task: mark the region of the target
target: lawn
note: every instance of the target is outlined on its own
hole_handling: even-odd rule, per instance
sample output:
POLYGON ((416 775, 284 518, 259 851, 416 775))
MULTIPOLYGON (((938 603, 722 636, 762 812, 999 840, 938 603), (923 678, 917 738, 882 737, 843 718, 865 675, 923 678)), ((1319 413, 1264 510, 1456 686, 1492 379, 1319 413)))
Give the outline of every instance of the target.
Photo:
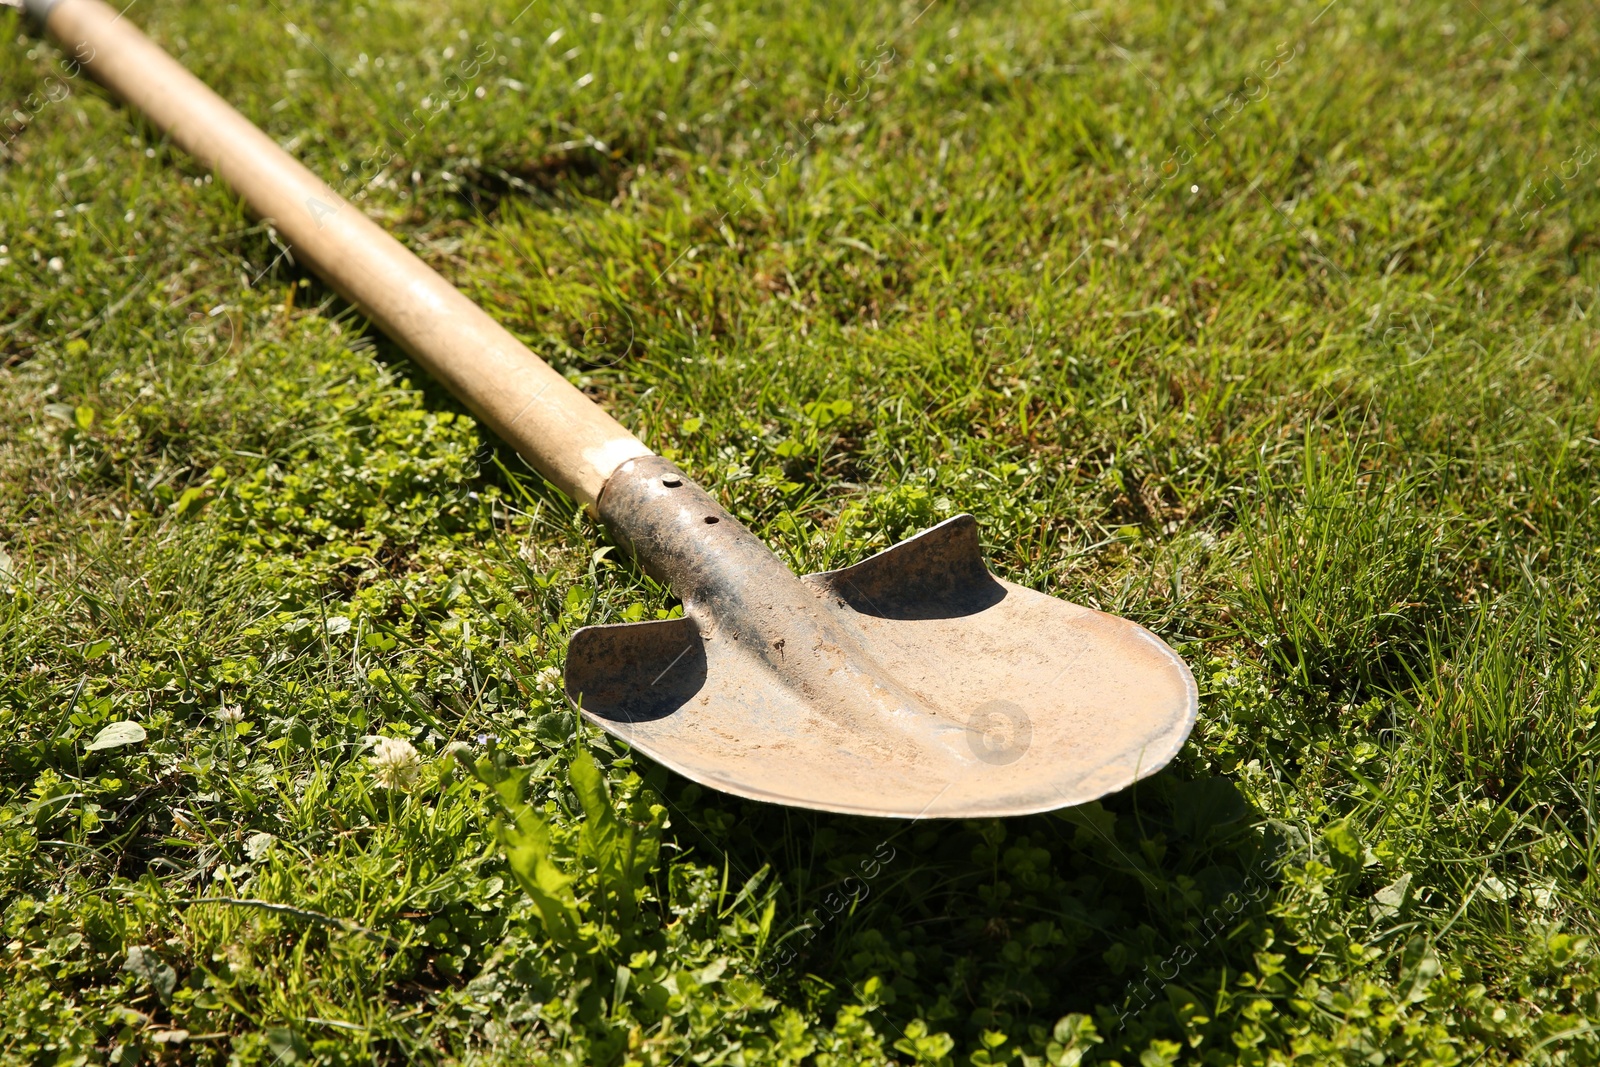
POLYGON ((232 195, 1 8, 0 285, 0 1059, 7 1063, 1140 1064, 1600 1062, 1600 638, 1600 387, 1595 334, 1600 23, 1576 3, 1283 2, 709 3, 143 0, 127 16, 722 501, 802 571, 843 565, 962 510, 977 516, 993 569, 1010 580, 1141 621, 1186 656, 1202 689, 1199 724, 1174 764, 1131 790, 1081 808, 1007 821, 870 821, 743 802, 689 784, 575 722, 558 688, 567 635, 580 625, 666 616, 676 605, 594 526, 302 267, 232 195))

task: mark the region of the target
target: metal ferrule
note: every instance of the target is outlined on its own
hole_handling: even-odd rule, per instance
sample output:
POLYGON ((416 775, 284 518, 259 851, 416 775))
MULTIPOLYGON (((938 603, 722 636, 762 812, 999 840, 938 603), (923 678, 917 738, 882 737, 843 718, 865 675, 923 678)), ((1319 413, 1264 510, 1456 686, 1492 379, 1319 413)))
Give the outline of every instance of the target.
POLYGON ((596 505, 600 517, 613 537, 629 551, 649 574, 668 585, 706 621, 722 617, 737 601, 745 599, 752 581, 789 587, 789 593, 805 595, 797 578, 766 545, 670 461, 657 455, 625 462, 608 480, 596 505))
POLYGON ((653 456, 627 462, 610 477, 598 502, 599 515, 615 539, 630 551, 647 573, 669 585, 683 602, 685 615, 695 620, 704 637, 733 642, 779 669, 795 667, 793 641, 861 654, 854 638, 827 617, 820 593, 805 585, 769 547, 666 458, 653 456))
MULTIPOLYGON (((804 582, 760 540, 671 462, 656 455, 627 462, 609 480, 597 505, 601 517, 615 538, 626 546, 649 574, 669 584, 684 602, 684 615, 694 621, 705 641, 734 646, 766 667, 772 680, 807 698, 824 715, 839 721, 873 707, 882 725, 903 732, 919 730, 940 742, 960 730, 940 721, 876 662, 827 589, 804 582)), ((964 751, 953 745, 947 755, 961 759, 964 751)))

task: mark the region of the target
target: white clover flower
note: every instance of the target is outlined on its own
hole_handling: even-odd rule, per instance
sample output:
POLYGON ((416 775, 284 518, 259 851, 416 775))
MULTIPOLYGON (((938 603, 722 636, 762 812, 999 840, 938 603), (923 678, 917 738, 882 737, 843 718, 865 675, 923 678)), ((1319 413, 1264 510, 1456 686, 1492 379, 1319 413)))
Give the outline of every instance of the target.
POLYGON ((244 717, 244 713, 240 705, 224 705, 213 714, 220 726, 226 728, 237 727, 244 717))
POLYGON ((537 687, 548 692, 560 693, 563 688, 562 670, 554 666, 548 666, 539 670, 535 676, 535 683, 537 687))
POLYGON ((419 785, 422 769, 422 761, 417 751, 410 742, 402 739, 384 737, 377 740, 369 760, 376 783, 381 787, 401 792, 410 792, 419 785))

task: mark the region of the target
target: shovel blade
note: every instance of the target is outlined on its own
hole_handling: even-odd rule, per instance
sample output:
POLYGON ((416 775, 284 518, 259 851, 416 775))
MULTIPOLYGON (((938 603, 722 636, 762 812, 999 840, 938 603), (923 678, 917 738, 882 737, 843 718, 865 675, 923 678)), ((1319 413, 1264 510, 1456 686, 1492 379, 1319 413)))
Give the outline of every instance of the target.
MULTIPOLYGON (((703 785, 747 798, 828 811, 905 818, 1018 815, 1081 804, 1118 790, 1166 765, 1187 737, 1196 716, 1197 690, 1187 666, 1164 642, 1138 624, 997 579, 983 565, 974 519, 963 514, 852 567, 801 578, 823 610, 851 632, 915 712, 886 717, 864 691, 859 707, 825 699, 749 654, 748 642, 689 617, 654 622, 585 628, 574 635, 568 655, 567 686, 586 718, 658 762, 703 785)), ((779 650, 783 657, 811 655, 804 647, 779 650)))

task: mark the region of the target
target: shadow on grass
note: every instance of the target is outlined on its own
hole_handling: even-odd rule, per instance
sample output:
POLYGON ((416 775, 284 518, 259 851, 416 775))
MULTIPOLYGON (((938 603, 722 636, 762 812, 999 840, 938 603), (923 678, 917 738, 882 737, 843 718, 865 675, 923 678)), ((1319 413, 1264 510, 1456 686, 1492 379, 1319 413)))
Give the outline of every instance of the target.
POLYGON ((1183 1015, 1205 1001, 1190 990, 1210 990, 1252 966, 1252 954, 1263 946, 1278 859, 1287 847, 1229 781, 1170 769, 1107 801, 1027 818, 905 822, 794 811, 715 796, 663 773, 651 776, 675 813, 679 842, 728 867, 731 884, 771 867, 778 903, 761 966, 762 980, 774 991, 795 987, 827 1011, 863 1001, 879 1003, 885 1039, 915 1057, 928 1033, 948 1032, 963 1048, 982 1048, 984 1031, 1040 1036, 1071 1012, 1092 1017, 1105 1041, 1124 1028, 1181 1040, 1183 1015))

